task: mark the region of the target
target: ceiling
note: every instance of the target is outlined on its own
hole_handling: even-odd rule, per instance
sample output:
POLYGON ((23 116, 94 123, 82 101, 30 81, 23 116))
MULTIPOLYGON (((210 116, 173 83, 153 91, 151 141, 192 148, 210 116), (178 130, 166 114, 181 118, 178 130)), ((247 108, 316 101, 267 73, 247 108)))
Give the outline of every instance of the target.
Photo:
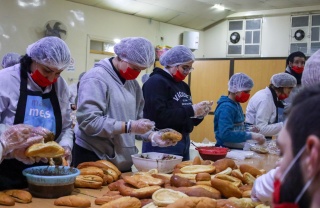
POLYGON ((319 6, 320 2, 319 0, 68 0, 66 1, 74 2, 113 11, 150 19, 166 23, 193 29, 198 30, 205 30, 211 26, 233 14, 241 12, 245 12, 252 11, 250 12, 266 10, 264 11, 287 9, 293 8, 319 6), (212 8, 214 4, 222 4, 225 8, 224 12, 215 8, 212 8))

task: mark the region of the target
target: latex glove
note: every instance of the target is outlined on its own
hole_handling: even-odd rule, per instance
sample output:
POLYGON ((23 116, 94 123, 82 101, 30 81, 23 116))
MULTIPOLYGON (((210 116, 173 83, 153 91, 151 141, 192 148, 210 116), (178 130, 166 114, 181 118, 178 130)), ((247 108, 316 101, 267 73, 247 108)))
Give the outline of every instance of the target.
POLYGON ((200 102, 196 104, 192 105, 194 112, 194 117, 201 117, 207 114, 211 109, 211 107, 213 103, 213 101, 211 105, 209 104, 212 102, 206 101, 204 101, 200 102))
POLYGON ((72 161, 72 152, 70 147, 64 146, 62 147, 65 149, 65 153, 64 156, 66 160, 66 162, 67 160, 69 167, 72 161))
POLYGON ((154 128, 155 124, 154 122, 149 120, 150 119, 140 119, 138 120, 132 120, 128 121, 130 122, 129 132, 135 134, 144 134, 150 131, 154 128))
POLYGON ((3 147, 3 151, 4 155, 13 150, 19 148, 24 145, 25 140, 26 140, 30 137, 31 131, 33 127, 29 125, 22 124, 18 124, 10 127, 5 131, 1 134, 0 139, 0 145, 1 143, 3 147))
POLYGON ((252 139, 253 140, 254 140, 258 142, 258 144, 262 145, 263 144, 264 144, 266 140, 265 136, 259 133, 255 133, 253 132, 251 133, 252 139))
POLYGON ((40 135, 44 138, 45 142, 53 141, 54 139, 54 134, 49 130, 43 127, 39 126, 40 127, 34 127, 33 126, 31 135, 34 136, 40 135))
POLYGON ((174 142, 170 140, 163 140, 161 137, 163 133, 164 132, 160 132, 157 131, 153 132, 149 135, 151 143, 152 143, 152 146, 157 146, 161 147, 174 146, 178 143, 176 142, 174 142))
POLYGON ((209 114, 209 113, 212 109, 213 101, 211 101, 206 104, 207 106, 205 110, 205 114, 201 116, 203 116, 203 117, 209 114))
POLYGON ((11 158, 14 158, 24 163, 25 164, 29 164, 27 165, 34 164, 36 161, 36 159, 32 157, 27 157, 25 154, 26 148, 20 148, 22 149, 17 149, 11 152, 10 155, 11 158))

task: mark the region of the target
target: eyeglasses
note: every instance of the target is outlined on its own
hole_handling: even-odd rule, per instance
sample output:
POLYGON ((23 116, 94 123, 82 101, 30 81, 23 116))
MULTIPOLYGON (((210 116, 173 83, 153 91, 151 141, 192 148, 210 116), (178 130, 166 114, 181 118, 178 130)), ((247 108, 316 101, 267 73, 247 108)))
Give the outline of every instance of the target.
POLYGON ((193 67, 186 65, 178 65, 177 67, 181 66, 181 67, 185 73, 189 73, 193 71, 195 69, 193 67))

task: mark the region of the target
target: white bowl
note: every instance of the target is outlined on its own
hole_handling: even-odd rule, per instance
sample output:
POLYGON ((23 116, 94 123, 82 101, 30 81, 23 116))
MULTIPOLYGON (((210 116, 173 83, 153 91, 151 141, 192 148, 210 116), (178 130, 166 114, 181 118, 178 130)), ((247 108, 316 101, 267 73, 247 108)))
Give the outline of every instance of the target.
POLYGON ((146 153, 131 155, 134 165, 137 169, 138 171, 145 172, 150 170, 151 169, 156 169, 161 173, 171 173, 174 169, 175 165, 176 165, 182 161, 183 157, 175 155, 163 153, 153 152, 150 152, 146 153))

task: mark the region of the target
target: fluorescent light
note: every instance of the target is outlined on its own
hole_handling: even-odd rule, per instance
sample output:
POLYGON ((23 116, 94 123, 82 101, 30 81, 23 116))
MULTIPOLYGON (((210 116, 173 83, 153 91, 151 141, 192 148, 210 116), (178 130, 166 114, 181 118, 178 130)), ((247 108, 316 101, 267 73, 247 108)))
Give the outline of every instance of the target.
POLYGON ((225 10, 225 7, 221 4, 213 4, 215 5, 211 8, 214 8, 218 10, 225 10))
POLYGON ((116 38, 112 41, 116 42, 114 43, 118 43, 122 40, 116 38))

